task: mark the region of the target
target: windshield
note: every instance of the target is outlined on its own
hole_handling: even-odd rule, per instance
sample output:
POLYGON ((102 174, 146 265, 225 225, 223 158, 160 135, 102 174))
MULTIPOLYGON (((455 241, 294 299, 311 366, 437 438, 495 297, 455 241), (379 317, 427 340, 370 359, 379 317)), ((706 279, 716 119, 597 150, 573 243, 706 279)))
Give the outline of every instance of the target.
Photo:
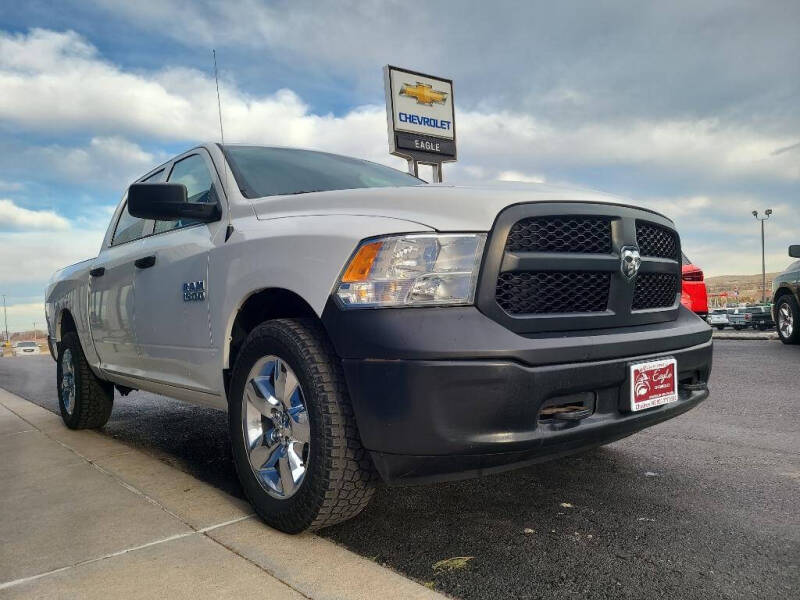
POLYGON ((247 198, 325 191, 377 187, 390 187, 422 185, 423 181, 406 173, 367 161, 343 156, 314 151, 280 148, 249 146, 225 146, 224 151, 242 193, 247 198))
POLYGON ((20 342, 16 345, 19 347, 35 347, 38 345, 34 342, 30 341, 26 342, 20 342))

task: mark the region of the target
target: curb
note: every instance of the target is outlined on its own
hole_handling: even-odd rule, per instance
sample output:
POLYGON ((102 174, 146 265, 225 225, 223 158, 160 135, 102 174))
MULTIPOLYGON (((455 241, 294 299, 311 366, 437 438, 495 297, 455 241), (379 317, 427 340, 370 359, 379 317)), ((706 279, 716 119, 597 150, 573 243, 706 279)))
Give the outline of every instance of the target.
POLYGON ((779 339, 777 333, 746 333, 742 334, 726 333, 719 333, 713 332, 713 339, 732 340, 777 340, 779 339))

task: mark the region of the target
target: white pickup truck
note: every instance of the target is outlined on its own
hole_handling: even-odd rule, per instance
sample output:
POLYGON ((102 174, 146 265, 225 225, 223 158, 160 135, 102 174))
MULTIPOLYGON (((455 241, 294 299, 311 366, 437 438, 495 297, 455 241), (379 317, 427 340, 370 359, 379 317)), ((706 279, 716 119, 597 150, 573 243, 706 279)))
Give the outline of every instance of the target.
POLYGON ((330 525, 356 515, 367 504, 379 479, 391 484, 444 480, 483 474, 564 455, 610 442, 686 411, 706 398, 712 351, 710 327, 680 304, 681 242, 670 219, 601 194, 542 185, 505 188, 428 185, 411 175, 361 160, 319 152, 268 147, 207 144, 192 149, 153 169, 127 190, 111 220, 98 257, 57 271, 45 292, 50 350, 56 360, 61 413, 68 428, 101 427, 109 420, 114 394, 142 390, 228 410, 234 461, 242 486, 258 513, 272 526, 291 533, 330 525))

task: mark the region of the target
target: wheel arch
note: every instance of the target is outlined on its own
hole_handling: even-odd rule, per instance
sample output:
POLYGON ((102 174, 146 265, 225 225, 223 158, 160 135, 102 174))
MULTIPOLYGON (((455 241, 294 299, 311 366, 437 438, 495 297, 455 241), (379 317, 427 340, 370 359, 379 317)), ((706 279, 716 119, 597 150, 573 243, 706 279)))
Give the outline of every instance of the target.
POLYGON ((60 343, 65 333, 72 331, 76 333, 78 332, 77 325, 73 316, 69 308, 63 308, 58 314, 55 321, 54 334, 55 342, 60 343))
POLYGON ((252 291, 249 295, 243 298, 236 310, 232 313, 226 326, 226 335, 224 339, 223 360, 223 368, 227 374, 233 366, 242 343, 252 329, 261 323, 269 319, 306 317, 321 320, 310 304, 297 293, 285 288, 271 287, 252 291))
POLYGON ((794 296, 793 290, 784 285, 780 287, 776 291, 773 296, 773 304, 777 303, 780 297, 787 295, 794 296))

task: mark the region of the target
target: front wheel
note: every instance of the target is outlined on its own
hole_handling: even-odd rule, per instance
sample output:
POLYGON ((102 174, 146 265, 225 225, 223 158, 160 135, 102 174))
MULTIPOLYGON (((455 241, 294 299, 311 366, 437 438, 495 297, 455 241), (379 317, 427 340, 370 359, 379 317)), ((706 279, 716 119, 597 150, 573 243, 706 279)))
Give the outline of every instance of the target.
POLYGON ((267 524, 288 533, 320 528, 335 524, 355 516, 367 505, 373 493, 376 475, 369 456, 361 444, 340 362, 321 327, 311 319, 279 319, 262 323, 250 333, 239 353, 232 375, 229 398, 229 423, 234 461, 243 489, 256 511, 267 524))
POLYGON ((800 343, 800 310, 796 301, 791 295, 783 295, 778 299, 776 308, 777 326, 777 330, 781 341, 785 344, 796 344, 800 343))
POLYGON ((113 405, 113 385, 98 378, 92 371, 86 359, 76 332, 67 332, 58 346, 57 376, 59 405, 63 421, 70 429, 99 428, 106 424, 110 416, 113 405))

